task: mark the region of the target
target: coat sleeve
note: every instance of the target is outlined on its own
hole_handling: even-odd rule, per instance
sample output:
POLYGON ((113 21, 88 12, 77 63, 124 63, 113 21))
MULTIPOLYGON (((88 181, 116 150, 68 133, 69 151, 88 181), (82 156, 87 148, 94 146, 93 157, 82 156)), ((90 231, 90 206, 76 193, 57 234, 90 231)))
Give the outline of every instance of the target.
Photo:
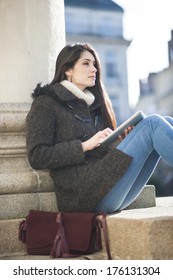
POLYGON ((54 143, 55 123, 56 122, 53 107, 52 101, 48 97, 44 96, 40 96, 35 99, 27 116, 26 121, 26 143, 28 159, 30 164, 32 168, 37 169, 54 169, 65 166, 69 166, 83 163, 85 159, 85 153, 83 152, 81 140, 76 140, 60 143, 54 143))

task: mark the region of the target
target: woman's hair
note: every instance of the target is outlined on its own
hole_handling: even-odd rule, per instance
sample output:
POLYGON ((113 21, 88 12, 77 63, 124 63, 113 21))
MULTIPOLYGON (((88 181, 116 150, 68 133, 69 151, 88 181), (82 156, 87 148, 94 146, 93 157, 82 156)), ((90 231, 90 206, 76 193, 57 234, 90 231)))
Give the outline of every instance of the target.
POLYGON ((57 82, 59 83, 60 82, 64 80, 67 80, 67 77, 65 73, 68 69, 73 68, 75 64, 81 56, 83 52, 88 51, 92 54, 95 60, 95 66, 97 70, 96 74, 96 78, 95 85, 89 89, 94 95, 96 99, 99 103, 101 107, 101 112, 105 122, 105 125, 113 129, 116 127, 116 121, 115 116, 110 99, 105 89, 101 80, 101 71, 100 62, 98 56, 96 52, 88 43, 84 44, 77 43, 79 44, 69 45, 68 45, 63 48, 59 54, 57 58, 56 65, 55 74, 51 84, 52 85, 57 82))

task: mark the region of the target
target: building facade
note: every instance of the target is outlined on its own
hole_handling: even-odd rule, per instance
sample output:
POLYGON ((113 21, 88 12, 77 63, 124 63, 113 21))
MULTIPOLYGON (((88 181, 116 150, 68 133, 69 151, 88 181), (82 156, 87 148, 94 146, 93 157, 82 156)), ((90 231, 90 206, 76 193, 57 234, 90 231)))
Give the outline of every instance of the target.
POLYGON ((139 101, 137 105, 137 109, 142 109, 146 114, 157 113, 162 114, 160 115, 165 115, 165 114, 173 116, 173 29, 171 32, 171 38, 169 42, 168 43, 168 52, 169 64, 167 68, 157 73, 150 73, 147 80, 146 81, 140 80, 140 96, 139 101))
MULTIPOLYGON (((144 111, 148 116, 148 114, 157 113, 163 116, 168 115, 173 116, 173 29, 171 32, 171 38, 168 44, 168 52, 169 64, 167 68, 157 73, 150 73, 148 77, 147 81, 140 81, 140 97, 136 109, 140 109, 144 111)), ((161 160, 153 176, 155 185, 159 184, 158 188, 161 195, 173 195, 173 190, 172 186, 173 184, 173 168, 169 165, 162 159, 161 160)))
POLYGON ((102 67, 102 78, 108 93, 112 101, 115 112, 119 123, 128 118, 131 113, 129 105, 127 74, 127 65, 126 52, 130 42, 124 39, 123 34, 123 14, 124 12, 122 8, 114 2, 110 0, 105 1, 101 0, 64 0, 65 6, 65 16, 66 38, 66 42, 72 44, 78 42, 88 42, 95 48, 99 55, 102 67))

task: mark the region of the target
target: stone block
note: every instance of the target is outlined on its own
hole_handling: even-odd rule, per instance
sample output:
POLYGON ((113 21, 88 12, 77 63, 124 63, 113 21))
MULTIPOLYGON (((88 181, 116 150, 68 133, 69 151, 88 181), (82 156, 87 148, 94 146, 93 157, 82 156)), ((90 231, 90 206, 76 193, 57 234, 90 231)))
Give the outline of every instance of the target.
POLYGON ((58 211, 57 205, 56 196, 54 192, 49 192, 51 193, 40 193, 39 196, 40 206, 40 210, 49 211, 55 212, 58 211))
POLYGON ((9 219, 19 218, 24 217, 28 214, 31 209, 35 210, 56 211, 57 211, 57 207, 56 202, 55 193, 51 192, 49 193, 37 193, 21 194, 5 195, 1 195, 0 198, 0 220, 9 219))
MULTIPOLYGON (((32 189, 30 189, 29 179, 25 186, 25 182, 21 180, 21 187, 20 184, 16 188, 16 193, 8 194, 4 194, 0 195, 0 219, 7 219, 18 218, 26 216, 31 209, 35 209, 49 211, 57 211, 56 198, 55 194, 53 190, 53 187, 49 181, 49 177, 45 176, 44 171, 40 176, 41 179, 37 179, 37 175, 31 173, 34 177, 29 177, 33 179, 32 189), (31 190, 36 191, 34 192, 30 192, 31 190), (47 192, 46 190, 47 187, 47 192)), ((155 206, 155 195, 153 186, 146 186, 138 197, 128 209, 137 208, 142 208, 151 207, 155 206)), ((11 190, 14 189, 13 183, 11 186, 11 190)), ((27 173, 26 176, 25 178, 29 178, 27 173)), ((20 176, 18 179, 20 180, 20 176)))
POLYGON ((49 172, 45 170, 43 171, 35 171, 33 172, 37 175, 39 182, 39 187, 38 191, 41 192, 50 192, 54 191, 54 189, 53 182, 48 173, 49 172))
POLYGON ((114 215, 110 215, 107 220, 109 233, 109 237, 112 254, 115 259, 118 257, 121 259, 132 260, 138 259, 139 260, 151 259, 154 260, 173 260, 173 197, 169 198, 164 198, 160 201, 156 207, 136 209, 126 210, 114 215))
POLYGON ((32 193, 30 194, 19 194, 5 195, 1 195, 0 198, 0 218, 1 220, 6 219, 10 219, 23 217, 27 215, 30 209, 39 209, 39 197, 38 193, 32 193))
POLYGON ((19 228, 19 224, 21 220, 10 220, 4 221, 0 221, 0 254, 1 258, 3 255, 8 255, 13 254, 11 255, 20 254, 25 254, 26 252, 26 247, 18 238, 19 228))
POLYGON ((12 171, 14 172, 9 172, 1 173, 0 176, 0 194, 12 194, 29 193, 38 191, 38 179, 36 175, 32 172, 23 172, 17 171, 16 172, 12 171))
POLYGON ((24 172, 29 169, 30 169, 25 151, 18 149, 19 150, 15 149, 13 151, 8 149, 4 152, 4 149, 2 149, 2 151, 0 147, 0 162, 1 173, 6 172, 9 174, 9 172, 13 172, 16 170, 19 172, 24 172), (18 153, 21 152, 21 154, 18 153))
POLYGON ((156 206, 156 199, 155 186, 151 185, 146 185, 138 196, 126 209, 130 209, 145 208, 152 207, 156 206))
POLYGON ((0 194, 18 194, 23 193, 42 192, 46 192, 53 191, 53 183, 47 171, 37 171, 37 172, 33 170, 24 170, 23 172, 18 170, 9 170, 2 173, 0 173, 0 194))

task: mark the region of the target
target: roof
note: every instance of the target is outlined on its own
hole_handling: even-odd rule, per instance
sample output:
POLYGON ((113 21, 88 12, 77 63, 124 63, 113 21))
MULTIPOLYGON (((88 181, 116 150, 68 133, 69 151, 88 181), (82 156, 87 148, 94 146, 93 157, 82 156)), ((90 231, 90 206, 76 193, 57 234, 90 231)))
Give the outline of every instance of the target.
POLYGON ((108 10, 122 12, 122 13, 124 12, 123 8, 114 2, 115 1, 109 0, 64 0, 64 2, 65 6, 69 6, 73 7, 84 8, 94 9, 101 10, 108 10))

